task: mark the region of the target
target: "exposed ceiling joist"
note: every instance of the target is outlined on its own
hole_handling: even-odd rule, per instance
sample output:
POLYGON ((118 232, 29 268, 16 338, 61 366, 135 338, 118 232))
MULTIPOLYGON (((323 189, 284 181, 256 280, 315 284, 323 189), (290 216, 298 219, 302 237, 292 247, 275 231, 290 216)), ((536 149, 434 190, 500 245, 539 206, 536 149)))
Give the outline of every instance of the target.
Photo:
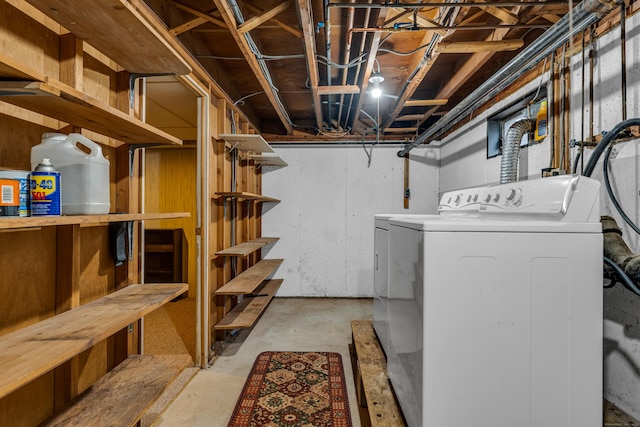
POLYGON ((215 5, 221 13, 224 20, 229 29, 232 36, 236 42, 252 71, 281 121, 288 134, 292 133, 293 129, 289 118, 286 112, 281 107, 280 101, 277 96, 272 85, 267 79, 246 37, 246 34, 240 34, 237 28, 237 22, 233 12, 230 6, 226 0, 214 0, 215 5))
POLYGON ((286 1, 279 4, 267 11, 257 16, 255 16, 247 20, 243 23, 236 28, 241 35, 256 28, 262 24, 268 21, 287 9, 290 5, 290 1, 286 1))
POLYGON ((320 95, 352 94, 356 94, 360 93, 361 88, 357 85, 333 85, 331 86, 319 86, 318 91, 320 95))
POLYGON ((442 98, 438 99, 434 99, 414 100, 408 100, 404 102, 404 106, 407 107, 433 106, 438 106, 447 104, 448 100, 447 98, 442 98))
POLYGON ((212 16, 207 13, 198 10, 193 8, 188 5, 181 2, 177 0, 173 0, 173 2, 177 8, 187 12, 206 21, 210 22, 222 28, 228 28, 225 22, 212 16))
POLYGON ((441 42, 439 46, 439 53, 466 53, 506 51, 510 51, 519 49, 523 47, 524 43, 523 39, 514 39, 512 40, 498 40, 480 41, 458 42, 441 42))
MULTIPOLYGON (((303 33, 296 28, 274 17, 270 19, 283 29, 288 32, 299 38, 303 38, 303 33)), ((244 3, 244 6, 253 13, 260 14, 264 13, 263 10, 253 5, 248 3, 244 3)))
POLYGON ((312 15, 311 0, 296 0, 298 5, 298 16, 303 34, 305 50, 306 62, 311 92, 312 92, 313 106, 314 113, 317 129, 322 129, 322 105, 318 90, 319 82, 319 77, 316 56, 316 48, 314 34, 314 23, 312 15))

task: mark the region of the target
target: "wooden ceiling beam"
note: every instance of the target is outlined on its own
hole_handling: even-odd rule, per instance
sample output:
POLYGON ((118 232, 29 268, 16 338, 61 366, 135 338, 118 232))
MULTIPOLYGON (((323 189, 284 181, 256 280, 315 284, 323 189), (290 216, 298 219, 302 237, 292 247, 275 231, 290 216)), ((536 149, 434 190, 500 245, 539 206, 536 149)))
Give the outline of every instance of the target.
MULTIPOLYGON (((515 25, 519 19, 517 15, 513 13, 502 8, 497 7, 493 6, 488 6, 484 8, 485 12, 490 14, 496 17, 502 21, 502 23, 510 25, 515 25)), ((484 3, 486 0, 475 0, 479 3, 484 3)))
POLYGON ((238 26, 237 30, 240 34, 244 34, 256 28, 262 24, 270 20, 290 7, 290 3, 288 0, 284 2, 277 5, 265 12, 260 15, 251 18, 245 21, 245 22, 238 26))
POLYGON ((523 47, 524 43, 523 39, 510 39, 508 40, 472 41, 466 42, 440 42, 439 49, 440 53, 465 53, 488 52, 511 51, 519 49, 523 47))
POLYGON ((360 93, 361 88, 357 85, 334 85, 330 86, 319 86, 318 91, 321 96, 326 95, 349 94, 356 94, 360 93))
MULTIPOLYGON (((274 17, 270 19, 281 28, 299 38, 303 38, 302 32, 296 28, 274 17)), ((243 3, 244 6, 253 13, 260 14, 265 12, 254 5, 247 3, 243 3)))
POLYGON ((229 29, 231 34, 241 51, 253 73, 282 123, 288 134, 293 132, 293 127, 286 112, 281 109, 280 101, 275 93, 271 83, 266 78, 257 59, 247 41, 244 35, 237 30, 237 24, 234 14, 226 0, 213 0, 217 8, 229 29))
MULTIPOLYGON (((436 96, 436 98, 447 98, 455 93, 468 79, 488 62, 493 56, 495 52, 482 52, 474 53, 439 91, 436 96)), ((501 40, 508 34, 509 30, 508 28, 501 28, 493 31, 484 41, 501 40)), ((424 120, 426 120, 435 113, 435 110, 430 113, 425 114, 424 120)), ((517 7, 512 10, 516 13, 521 9, 517 7)))
POLYGON ((226 29, 228 28, 224 21, 217 19, 213 16, 207 13, 198 10, 178 0, 173 0, 173 2, 177 8, 187 12, 199 18, 203 19, 220 27, 226 29))
POLYGON ((317 129, 323 129, 322 106, 319 91, 319 76, 316 58, 316 51, 315 38, 314 21, 312 15, 312 9, 311 0, 296 0, 298 5, 297 10, 302 31, 305 49, 306 60, 310 86, 312 94, 314 115, 316 122, 317 129))
POLYGON ((446 97, 442 99, 436 99, 414 100, 406 100, 404 103, 404 107, 410 107, 433 106, 438 106, 447 104, 448 100, 446 97))
POLYGON ((168 29, 169 34, 175 37, 176 36, 199 26, 209 21, 201 17, 196 17, 182 24, 172 28, 168 29))

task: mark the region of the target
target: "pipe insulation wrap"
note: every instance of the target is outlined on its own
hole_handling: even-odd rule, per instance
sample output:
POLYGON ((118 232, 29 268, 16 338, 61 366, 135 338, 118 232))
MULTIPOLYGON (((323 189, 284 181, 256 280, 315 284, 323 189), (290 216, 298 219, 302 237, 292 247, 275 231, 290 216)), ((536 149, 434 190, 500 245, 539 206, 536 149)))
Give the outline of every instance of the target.
POLYGON ((500 176, 500 183, 502 184, 517 181, 518 177, 519 154, 520 150, 520 143, 524 135, 532 130, 534 126, 534 122, 529 119, 521 119, 512 124, 509 128, 506 135, 505 141, 502 148, 502 154, 500 176))
POLYGON ((418 145, 436 139, 462 121, 475 106, 488 102, 493 96, 513 83, 525 73, 535 68, 535 66, 577 34, 585 29, 615 8, 622 1, 618 0, 584 0, 552 26, 544 33, 468 96, 397 154, 400 158, 418 145))
POLYGON ((601 220, 603 231, 603 236, 604 256, 610 259, 622 269, 627 276, 635 283, 640 283, 640 255, 633 253, 622 237, 622 232, 614 218, 607 216, 602 216, 601 220))

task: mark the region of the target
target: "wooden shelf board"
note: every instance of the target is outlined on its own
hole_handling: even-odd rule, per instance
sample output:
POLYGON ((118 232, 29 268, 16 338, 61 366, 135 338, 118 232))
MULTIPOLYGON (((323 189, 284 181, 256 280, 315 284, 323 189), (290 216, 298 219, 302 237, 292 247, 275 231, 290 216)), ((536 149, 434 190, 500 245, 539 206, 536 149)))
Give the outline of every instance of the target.
POLYGON ((261 248, 267 244, 263 242, 244 242, 229 248, 216 252, 215 255, 220 256, 240 256, 245 257, 261 248))
POLYGON ((0 217, 0 230, 9 229, 35 228, 49 226, 73 225, 78 224, 83 227, 96 226, 113 222, 167 219, 185 218, 190 216, 189 212, 171 213, 142 213, 120 214, 88 215, 54 216, 20 217, 0 217))
POLYGON ((253 134, 221 134, 220 137, 231 144, 231 149, 236 149, 240 151, 265 152, 273 153, 273 149, 271 147, 261 135, 253 134))
POLYGON ((0 398, 5 396, 110 336, 188 290, 188 283, 165 283, 159 284, 131 285, 99 299, 0 337, 0 398))
POLYGON ((153 244, 145 243, 145 250, 144 248, 145 253, 147 252, 162 253, 173 253, 174 251, 174 245, 172 244, 153 244))
POLYGON ((257 200, 259 202, 270 202, 279 203, 281 200, 269 197, 264 196, 257 200))
POLYGON ((136 425, 147 410, 158 398, 168 385, 186 368, 193 365, 191 355, 132 355, 94 384, 84 393, 68 408, 45 425, 49 427, 75 426, 80 427, 94 425, 97 419, 101 425, 124 426, 136 425))
POLYGON ((252 155, 248 157, 257 164, 268 166, 289 166, 286 162, 277 155, 252 155))
POLYGON ((215 195, 220 196, 226 198, 235 198, 249 200, 258 200, 262 198, 262 196, 257 194, 246 192, 216 192, 215 195))
POLYGON ((390 385, 386 369, 386 359, 373 328, 371 321, 359 320, 353 320, 351 323, 353 340, 363 385, 372 426, 403 426, 404 422, 390 385))
POLYGON ((266 245, 271 244, 277 242, 279 239, 279 237, 262 237, 254 239, 250 242, 262 242, 268 244, 266 245))
POLYGON ((180 75, 188 74, 192 70, 188 64, 146 18, 154 15, 141 0, 116 0, 105 2, 92 2, 89 8, 85 0, 66 0, 62 2, 55 0, 28 0, 28 2, 75 35, 99 50, 131 73, 168 73, 180 75))
POLYGON ((140 144, 165 144, 182 145, 181 140, 115 108, 105 104, 69 86, 49 78, 46 83, 39 81, 0 81, 0 99, 4 101, 50 117, 64 121, 99 133, 127 143, 140 144))
POLYGON ((266 284, 255 292, 268 295, 266 296, 245 298, 237 305, 222 319, 213 328, 217 330, 242 329, 252 327, 255 322, 266 308, 269 303, 273 298, 283 281, 283 279, 274 279, 263 282, 266 284))
POLYGON ((285 260, 282 259, 263 259, 237 276, 215 291, 215 294, 220 295, 246 294, 251 293, 285 260))

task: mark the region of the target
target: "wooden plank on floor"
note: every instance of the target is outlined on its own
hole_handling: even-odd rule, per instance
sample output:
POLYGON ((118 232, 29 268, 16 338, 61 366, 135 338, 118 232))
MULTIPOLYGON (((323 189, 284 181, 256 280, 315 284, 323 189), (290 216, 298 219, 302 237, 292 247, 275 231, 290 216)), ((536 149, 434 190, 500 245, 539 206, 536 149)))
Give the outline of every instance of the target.
POLYGON ((267 295, 249 298, 245 298, 237 305, 222 319, 213 328, 217 330, 250 328, 266 308, 282 283, 284 279, 272 279, 264 282, 264 286, 256 290, 256 293, 267 295))
POLYGON ((214 292, 219 295, 224 294, 234 295, 239 294, 247 294, 252 292, 285 260, 281 259, 263 259, 248 269, 244 271, 214 292))
POLYGON ((604 427, 624 426, 629 427, 635 427, 640 426, 640 422, 639 422, 621 410, 612 403, 606 400, 604 402, 604 427))
POLYGON ((111 426, 116 427, 135 425, 146 411, 156 400, 170 383, 179 375, 182 370, 193 365, 192 358, 188 355, 132 355, 94 384, 64 411, 49 423, 44 425, 51 427, 81 427, 95 425, 98 420, 101 427, 111 426))
POLYGON ((394 394, 391 388, 386 371, 386 359, 373 328, 372 321, 368 320, 352 320, 351 324, 354 344, 359 365, 371 423, 372 427, 391 427, 395 426, 404 427, 405 424, 394 394))

